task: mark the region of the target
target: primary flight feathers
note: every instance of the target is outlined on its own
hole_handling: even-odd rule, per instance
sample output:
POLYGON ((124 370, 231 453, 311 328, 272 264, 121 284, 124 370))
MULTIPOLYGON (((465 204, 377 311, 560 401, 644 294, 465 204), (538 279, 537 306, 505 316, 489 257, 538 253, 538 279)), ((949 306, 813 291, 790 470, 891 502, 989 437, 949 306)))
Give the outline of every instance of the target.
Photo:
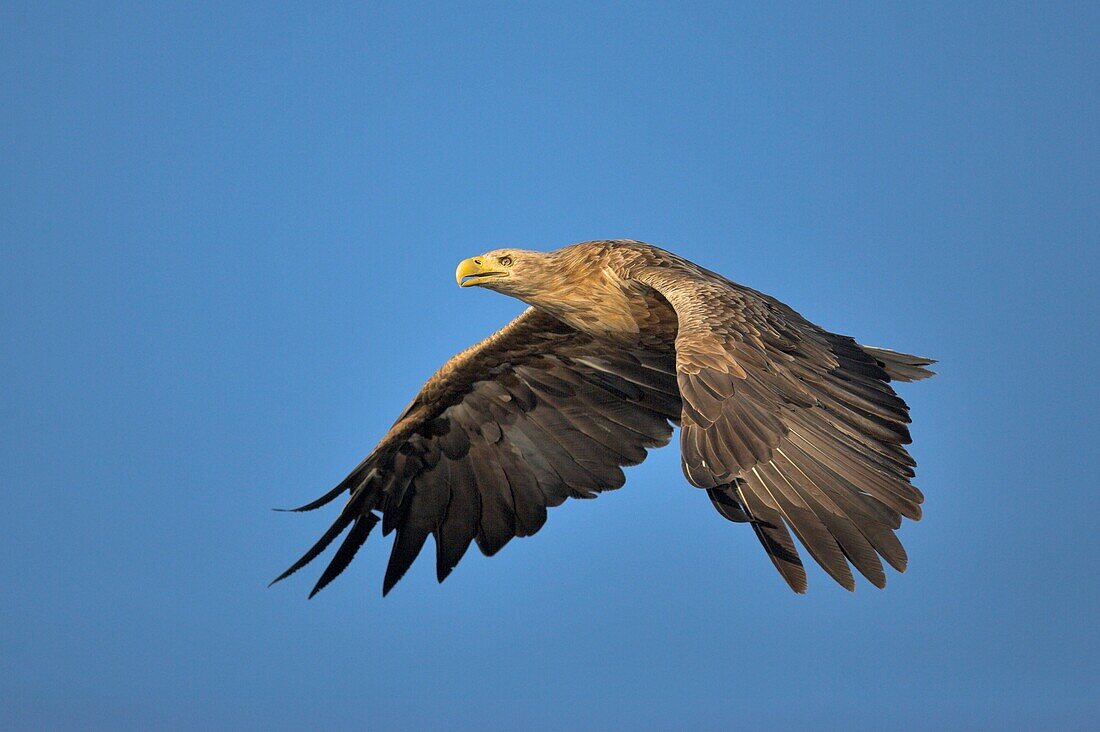
POLYGON ((903 572, 908 557, 894 533, 903 518, 920 519, 923 496, 911 483, 915 464, 903 446, 909 443, 908 410, 889 383, 927 378, 932 360, 868 346, 817 327, 778 300, 728 280, 673 254, 638 241, 590 241, 546 253, 504 248, 461 262, 455 274, 460 285, 485 287, 523 300, 532 306, 497 333, 450 359, 424 386, 375 449, 335 489, 294 511, 314 510, 347 493, 347 501, 332 526, 309 551, 274 581, 280 581, 311 561, 347 530, 311 596, 342 572, 379 522, 384 535, 397 531, 382 588, 385 595, 404 574, 431 535, 435 543, 437 578, 444 580, 475 541, 484 555, 496 554, 511 538, 536 533, 547 519, 547 508, 622 486, 625 480, 621 467, 642 462, 649 448, 665 445, 679 424, 682 470, 693 485, 704 488, 720 515, 750 525, 780 574, 797 593, 806 591, 806 575, 791 531, 815 560, 843 587, 854 589, 852 566, 877 587, 886 585, 881 559, 903 572))

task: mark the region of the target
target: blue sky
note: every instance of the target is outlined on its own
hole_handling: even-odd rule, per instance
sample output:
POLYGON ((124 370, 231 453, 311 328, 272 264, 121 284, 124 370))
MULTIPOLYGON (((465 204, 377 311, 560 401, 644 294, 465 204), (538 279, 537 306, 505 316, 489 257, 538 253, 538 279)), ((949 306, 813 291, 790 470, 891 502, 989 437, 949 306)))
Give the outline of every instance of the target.
POLYGON ((0 9, 0 472, 5 506, 0 519, 0 727, 100 729, 724 728, 765 724, 822 728, 1086 728, 1100 713, 1094 687, 1100 670, 1096 384, 1100 215, 1100 10, 1095 3, 904 5, 518 3, 294 5, 51 4, 8 1, 0 9), (521 304, 489 292, 458 290, 452 278, 457 260, 501 245, 546 249, 586 239, 622 236, 651 241, 785 300, 815 321, 861 340, 940 358, 939 378, 901 389, 911 406, 926 518, 901 530, 912 564, 881 593, 865 583, 848 595, 814 567, 807 597, 790 594, 746 527, 725 523, 683 478, 672 446, 629 471, 624 490, 554 509, 544 530, 489 559, 471 552, 442 587, 424 558, 385 601, 379 591, 390 539, 373 537, 341 580, 307 603, 311 576, 265 587, 330 522, 334 512, 292 516, 268 510, 314 497, 343 476, 374 444, 422 381, 449 356, 505 323, 521 304))

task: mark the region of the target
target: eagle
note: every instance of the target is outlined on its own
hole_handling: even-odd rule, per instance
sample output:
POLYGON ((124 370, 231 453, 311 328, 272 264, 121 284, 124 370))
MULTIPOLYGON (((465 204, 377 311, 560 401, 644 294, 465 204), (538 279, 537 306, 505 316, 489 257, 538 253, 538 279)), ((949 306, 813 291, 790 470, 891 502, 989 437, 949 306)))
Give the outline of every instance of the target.
POLYGON ((853 567, 879 589, 887 582, 881 559, 901 573, 908 556, 895 534, 903 519, 920 520, 923 495, 912 483, 915 463, 904 446, 910 443, 908 407, 890 384, 929 378, 931 359, 864 345, 811 323, 786 304, 655 246, 629 239, 582 242, 548 252, 504 248, 461 261, 455 275, 460 287, 481 287, 520 299, 530 306, 502 329, 450 359, 424 385, 371 453, 328 493, 291 511, 313 511, 347 493, 346 502, 328 531, 272 585, 311 562, 347 531, 309 597, 338 577, 380 522, 383 536, 396 532, 382 586, 383 596, 401 579, 432 535, 438 581, 444 581, 474 542, 486 557, 496 554, 513 538, 536 534, 547 520, 547 510, 573 498, 591 498, 625 484, 623 468, 643 462, 648 449, 667 445, 678 425, 682 470, 690 484, 704 490, 721 517, 750 526, 782 578, 798 594, 807 591, 807 575, 792 535, 839 585, 854 590, 853 567))

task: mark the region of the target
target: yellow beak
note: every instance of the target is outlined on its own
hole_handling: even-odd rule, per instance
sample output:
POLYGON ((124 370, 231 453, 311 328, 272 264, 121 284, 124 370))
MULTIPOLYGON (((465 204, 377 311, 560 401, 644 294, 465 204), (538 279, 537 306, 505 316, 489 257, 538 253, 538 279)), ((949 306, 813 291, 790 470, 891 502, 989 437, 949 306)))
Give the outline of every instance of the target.
POLYGON ((476 257, 463 260, 456 269, 456 282, 462 287, 466 287, 479 284, 485 280, 493 277, 505 275, 506 271, 493 269, 482 257, 476 257))

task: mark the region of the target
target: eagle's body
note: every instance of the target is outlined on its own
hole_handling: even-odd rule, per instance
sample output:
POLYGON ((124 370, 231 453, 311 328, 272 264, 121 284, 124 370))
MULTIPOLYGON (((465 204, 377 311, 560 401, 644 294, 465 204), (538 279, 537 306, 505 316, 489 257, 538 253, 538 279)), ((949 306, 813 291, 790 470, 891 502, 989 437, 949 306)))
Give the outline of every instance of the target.
POLYGON ((667 444, 674 424, 681 425, 682 466, 690 482, 705 489, 717 510, 729 520, 750 523, 778 570, 796 591, 805 591, 805 574, 788 527, 838 583, 853 588, 849 562, 879 587, 886 583, 879 556, 901 571, 907 556, 893 533, 903 516, 918 520, 922 495, 910 484, 914 464, 902 445, 908 443, 908 409, 887 382, 925 378, 930 360, 867 347, 818 327, 773 298, 734 283, 673 254, 636 241, 584 242, 548 253, 504 249, 462 262, 456 275, 462 285, 478 285, 520 298, 532 306, 500 331, 451 359, 431 378, 371 454, 336 489, 298 510, 315 509, 347 491, 350 498, 334 525, 280 580, 313 559, 350 525, 351 530, 315 588, 314 593, 343 570, 380 519, 385 533, 398 531, 383 588, 386 593, 413 562, 429 534, 435 537, 438 577, 442 582, 475 539, 484 554, 495 554, 510 538, 535 533, 546 519, 546 509, 572 497, 590 497, 624 483, 621 467, 642 461, 648 448, 667 444))

